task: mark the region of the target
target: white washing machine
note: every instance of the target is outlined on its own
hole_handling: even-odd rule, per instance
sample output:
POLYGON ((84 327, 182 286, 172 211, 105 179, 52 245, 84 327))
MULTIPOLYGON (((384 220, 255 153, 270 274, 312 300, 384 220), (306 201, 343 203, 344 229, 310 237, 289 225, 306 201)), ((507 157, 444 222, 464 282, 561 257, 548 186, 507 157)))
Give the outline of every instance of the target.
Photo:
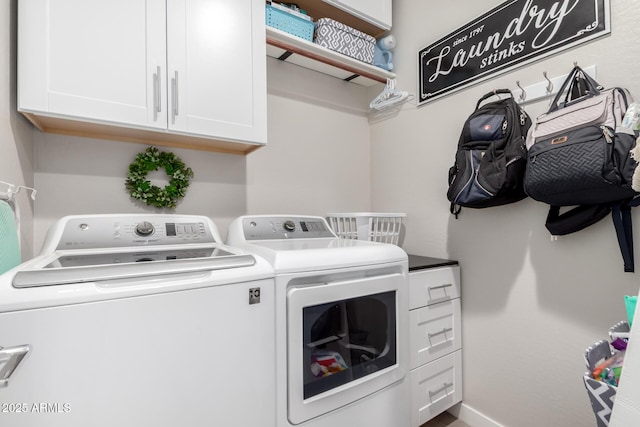
POLYGON ((339 427, 356 426, 379 427, 409 427, 408 338, 408 319, 407 256, 403 250, 393 245, 337 238, 322 217, 285 215, 281 216, 246 216, 238 218, 230 225, 227 243, 263 257, 271 263, 275 271, 276 343, 276 413, 277 427, 339 427))
POLYGON ((206 217, 198 216, 145 214, 72 216, 59 220, 50 230, 40 255, 0 276, 0 425, 15 427, 76 427, 275 426, 274 280, 272 267, 263 259, 223 245, 215 225, 206 217))

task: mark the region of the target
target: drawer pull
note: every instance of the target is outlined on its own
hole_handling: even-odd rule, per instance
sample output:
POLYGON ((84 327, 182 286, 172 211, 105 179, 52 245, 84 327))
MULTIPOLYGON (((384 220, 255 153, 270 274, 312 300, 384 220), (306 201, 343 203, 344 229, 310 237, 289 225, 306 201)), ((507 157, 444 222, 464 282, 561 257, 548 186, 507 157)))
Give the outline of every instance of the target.
MULTIPOLYGON (((445 334, 448 332, 454 331, 453 330, 453 328, 443 328, 443 330, 435 333, 428 333, 427 335, 429 340, 430 340, 434 337, 438 336, 439 335, 445 334)), ((447 340, 450 340, 452 338, 447 338, 447 340)))
POLYGON ((429 391, 429 398, 432 399, 433 397, 434 396, 444 391, 446 396, 448 394, 447 392, 450 387, 453 387, 454 384, 452 383, 444 383, 442 387, 434 391, 429 391))
POLYGON ((428 291, 431 292, 433 290, 438 290, 447 288, 453 286, 453 284, 449 283, 448 284, 444 284, 439 286, 429 287, 428 286, 428 291))

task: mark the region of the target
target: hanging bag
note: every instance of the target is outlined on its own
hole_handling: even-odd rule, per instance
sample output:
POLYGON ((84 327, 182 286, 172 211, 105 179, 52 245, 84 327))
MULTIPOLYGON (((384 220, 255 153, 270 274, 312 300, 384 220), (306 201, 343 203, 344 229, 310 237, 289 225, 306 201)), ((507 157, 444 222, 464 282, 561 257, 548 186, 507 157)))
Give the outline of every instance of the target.
POLYGON ((633 176, 638 164, 631 154, 639 132, 621 126, 625 112, 632 99, 628 91, 618 88, 603 90, 598 83, 576 66, 568 76, 552 103, 548 112, 536 118, 527 136, 528 159, 524 182, 527 193, 533 199, 551 204, 545 225, 552 235, 565 235, 579 231, 597 222, 611 214, 624 263, 624 271, 634 272, 633 242, 630 207, 640 205, 640 199, 634 197, 638 194, 632 186, 633 176), (560 214, 562 206, 572 207, 560 214))
POLYGON ((465 120, 459 140, 454 164, 449 171, 447 198, 451 203, 450 212, 457 216, 461 207, 483 208, 516 202, 526 197, 523 186, 523 181, 526 163, 525 137, 532 121, 527 114, 516 102, 508 89, 500 89, 488 93, 479 99, 473 113, 465 120), (508 95, 508 97, 483 104, 487 99, 502 94, 508 95))
POLYGON ((525 189, 528 195, 534 199, 555 206, 564 206, 608 203, 632 197, 637 193, 631 188, 631 179, 636 164, 629 154, 637 138, 633 131, 618 129, 628 105, 630 96, 627 91, 619 88, 604 90, 587 74, 576 66, 562 85, 548 112, 536 118, 527 136, 528 159, 525 177, 525 189), (576 95, 578 99, 569 99, 576 95))

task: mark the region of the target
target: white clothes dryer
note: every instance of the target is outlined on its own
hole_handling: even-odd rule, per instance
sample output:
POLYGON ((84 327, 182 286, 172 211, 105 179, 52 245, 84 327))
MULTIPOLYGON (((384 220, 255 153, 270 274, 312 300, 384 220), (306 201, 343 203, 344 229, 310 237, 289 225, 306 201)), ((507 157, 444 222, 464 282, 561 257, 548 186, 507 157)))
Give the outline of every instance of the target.
POLYGON ((265 258, 275 269, 276 343, 276 412, 277 427, 339 427, 356 426, 379 427, 409 427, 408 338, 408 289, 407 254, 395 245, 337 238, 322 217, 285 215, 269 216, 241 216, 232 222, 229 229, 227 243, 265 258))
POLYGON ((271 267, 264 259, 224 245, 213 222, 204 216, 143 214, 139 215, 96 215, 64 217, 52 226, 39 256, 0 276, 0 404, 0 424, 13 427, 214 426, 275 426, 274 274, 271 267))

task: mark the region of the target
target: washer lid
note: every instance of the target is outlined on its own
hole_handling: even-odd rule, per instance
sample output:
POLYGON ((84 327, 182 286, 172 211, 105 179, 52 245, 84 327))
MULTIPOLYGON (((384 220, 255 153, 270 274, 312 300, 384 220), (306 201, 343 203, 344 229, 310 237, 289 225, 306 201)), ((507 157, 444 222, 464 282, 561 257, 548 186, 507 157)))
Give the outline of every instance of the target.
POLYGON ((42 265, 18 270, 13 277, 12 284, 14 288, 23 288, 74 284, 115 280, 172 275, 246 267, 250 267, 256 264, 255 256, 244 254, 239 255, 214 247, 188 250, 166 250, 139 252, 121 252, 80 254, 70 254, 66 252, 59 252, 51 256, 42 258, 42 265))
POLYGON ((133 251, 118 251, 82 253, 63 251, 57 252, 55 258, 48 264, 41 268, 80 267, 95 266, 115 264, 151 262, 170 260, 182 260, 200 258, 208 258, 234 255, 235 254, 215 246, 195 247, 173 246, 175 247, 151 248, 140 249, 133 251))
POLYGON ((51 227, 40 255, 33 261, 18 267, 11 284, 15 288, 27 288, 44 286, 77 284, 149 277, 170 276, 176 277, 190 273, 241 268, 255 266, 256 260, 253 256, 223 245, 215 225, 208 217, 193 215, 136 214, 110 214, 106 215, 80 215, 63 217, 51 227))

